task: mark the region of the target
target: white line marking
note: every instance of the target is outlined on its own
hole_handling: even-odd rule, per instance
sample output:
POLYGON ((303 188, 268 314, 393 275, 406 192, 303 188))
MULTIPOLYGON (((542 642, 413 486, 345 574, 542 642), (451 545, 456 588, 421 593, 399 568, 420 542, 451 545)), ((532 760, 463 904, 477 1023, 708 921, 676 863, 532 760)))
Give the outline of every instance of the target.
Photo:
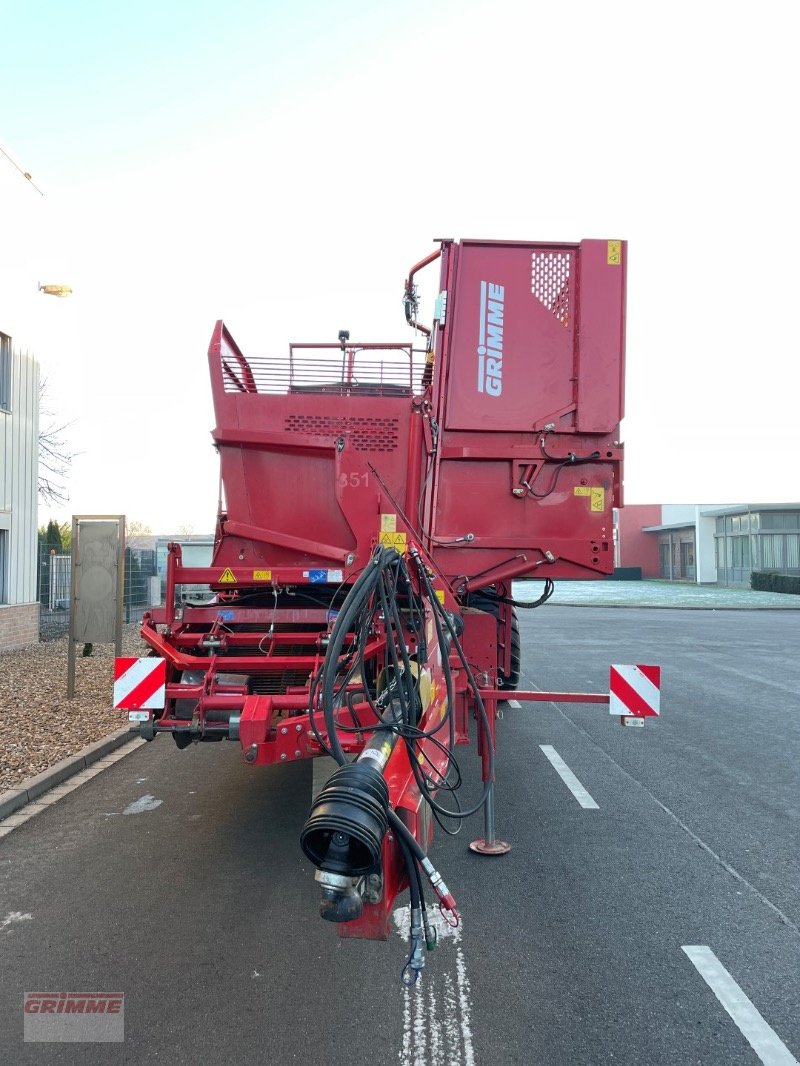
MULTIPOLYGON (((403 1036, 397 1059, 402 1066, 474 1066, 475 1060, 471 1022, 471 996, 461 938, 463 923, 454 929, 434 908, 428 908, 429 923, 437 930, 437 950, 426 958, 428 963, 417 984, 410 988, 403 985, 403 1036)), ((392 915, 399 936, 408 944, 410 936, 410 910, 401 906, 392 915)))
POLYGON ((774 1031, 766 1022, 755 1007, 708 946, 700 945, 689 945, 682 948, 763 1063, 767 1066, 798 1066, 798 1062, 774 1031))
POLYGON ((126 807, 122 813, 125 815, 129 815, 141 813, 153 810, 162 804, 163 801, 154 797, 150 794, 146 794, 126 807))
POLYGON ((581 784, 573 773, 551 745, 540 745, 541 750, 582 807, 586 809, 599 809, 599 806, 589 793, 581 784))
POLYGON ((506 701, 509 707, 516 709, 521 709, 521 702, 515 699, 510 699, 506 701))
POLYGON ((2 930, 10 926, 10 925, 24 921, 32 920, 33 917, 31 913, 16 911, 18 912, 9 912, 4 919, 0 920, 0 930, 2 930))
MULTIPOLYGON (((628 771, 611 755, 577 722, 568 715, 557 703, 550 701, 550 705, 575 729, 583 735, 587 741, 625 777, 641 790, 701 848, 734 879, 745 886, 787 926, 792 929, 795 934, 800 935, 800 928, 766 896, 720 855, 716 852, 669 808, 663 803, 637 778, 628 771)), ((534 690, 541 691, 536 685, 523 675, 525 682, 534 690)))

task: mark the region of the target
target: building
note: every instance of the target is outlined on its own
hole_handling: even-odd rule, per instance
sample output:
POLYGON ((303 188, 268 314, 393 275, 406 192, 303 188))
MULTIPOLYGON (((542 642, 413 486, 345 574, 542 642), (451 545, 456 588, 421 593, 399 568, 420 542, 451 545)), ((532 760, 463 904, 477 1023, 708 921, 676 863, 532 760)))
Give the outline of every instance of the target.
POLYGON ((0 331, 0 650, 20 646, 38 640, 39 608, 37 593, 37 476, 38 454, 39 367, 35 359, 14 349, 11 337, 0 331))
MULTIPOLYGON (((185 567, 209 567, 212 560, 215 534, 186 534, 164 535, 142 534, 133 535, 127 538, 127 546, 131 553, 136 553, 140 556, 144 553, 152 553, 152 574, 159 578, 160 596, 159 600, 151 599, 151 604, 163 603, 166 587, 166 577, 168 545, 172 541, 181 545, 182 562, 185 567)), ((209 595, 207 586, 187 586, 181 587, 181 597, 190 598, 196 595, 209 595)), ((132 562, 138 561, 133 557, 132 562)))
POLYGON ((758 503, 718 505, 629 505, 617 512, 617 557, 619 567, 640 567, 643 577, 734 586, 749 586, 752 571, 763 571, 800 576, 800 503, 770 504, 758 503))

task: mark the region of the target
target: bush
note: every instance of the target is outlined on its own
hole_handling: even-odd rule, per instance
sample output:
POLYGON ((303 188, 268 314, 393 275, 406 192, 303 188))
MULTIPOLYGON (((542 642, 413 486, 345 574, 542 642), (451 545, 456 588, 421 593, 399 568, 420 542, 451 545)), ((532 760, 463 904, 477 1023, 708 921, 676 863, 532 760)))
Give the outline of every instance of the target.
POLYGON ((627 581, 636 580, 642 580, 642 567, 615 567, 612 575, 606 575, 607 580, 627 581))
POLYGON ((752 590, 800 595, 800 576, 779 574, 774 572, 752 572, 750 581, 752 590))

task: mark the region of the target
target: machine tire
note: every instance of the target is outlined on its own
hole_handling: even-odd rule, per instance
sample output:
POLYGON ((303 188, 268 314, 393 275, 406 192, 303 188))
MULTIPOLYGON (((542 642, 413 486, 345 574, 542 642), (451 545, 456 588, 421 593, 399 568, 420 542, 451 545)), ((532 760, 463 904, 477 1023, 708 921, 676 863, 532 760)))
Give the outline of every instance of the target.
POLYGON ((518 689, 521 675, 521 643, 518 618, 516 609, 512 607, 511 630, 511 669, 509 675, 505 675, 501 670, 498 674, 498 684, 500 688, 513 690, 518 689))

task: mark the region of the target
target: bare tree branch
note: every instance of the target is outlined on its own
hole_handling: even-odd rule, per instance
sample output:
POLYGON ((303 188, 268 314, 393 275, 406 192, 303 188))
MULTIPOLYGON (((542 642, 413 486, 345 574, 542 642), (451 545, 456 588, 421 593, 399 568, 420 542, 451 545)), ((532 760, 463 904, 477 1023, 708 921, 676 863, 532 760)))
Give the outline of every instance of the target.
POLYGON ((69 498, 65 483, 68 477, 73 459, 77 453, 72 451, 65 435, 74 422, 59 423, 46 403, 47 393, 47 379, 42 377, 39 388, 39 410, 40 424, 38 444, 38 495, 43 502, 54 504, 64 504, 69 498))

